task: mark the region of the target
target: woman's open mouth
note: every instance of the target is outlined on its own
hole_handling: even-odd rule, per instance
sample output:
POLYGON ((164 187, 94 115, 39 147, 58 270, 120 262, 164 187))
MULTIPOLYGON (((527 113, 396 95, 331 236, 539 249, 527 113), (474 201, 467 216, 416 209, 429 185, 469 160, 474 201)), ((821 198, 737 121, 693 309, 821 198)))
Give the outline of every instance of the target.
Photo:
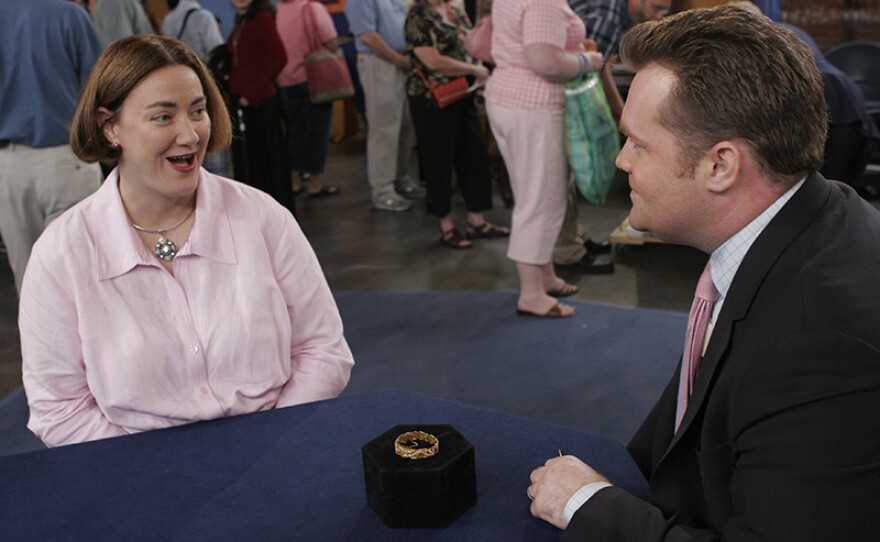
POLYGON ((172 156, 166 158, 173 168, 182 171, 191 171, 194 167, 196 154, 188 154, 186 155, 172 156))

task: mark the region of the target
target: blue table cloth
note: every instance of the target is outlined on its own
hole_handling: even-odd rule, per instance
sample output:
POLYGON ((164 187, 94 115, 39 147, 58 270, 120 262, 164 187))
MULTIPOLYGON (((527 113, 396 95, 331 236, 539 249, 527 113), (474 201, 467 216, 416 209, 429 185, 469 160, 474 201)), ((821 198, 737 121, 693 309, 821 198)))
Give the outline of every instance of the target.
POLYGON ((623 445, 606 437, 417 394, 394 390, 381 390, 298 406, 0 458, 0 523, 3 540, 34 541, 122 540, 239 541, 249 540, 358 541, 558 541, 559 530, 531 516, 526 491, 531 470, 562 450, 585 460, 622 487, 642 497, 647 493, 646 484, 623 445), (475 446, 478 503, 446 529, 395 530, 387 528, 366 501, 361 446, 396 424, 451 424, 475 446))

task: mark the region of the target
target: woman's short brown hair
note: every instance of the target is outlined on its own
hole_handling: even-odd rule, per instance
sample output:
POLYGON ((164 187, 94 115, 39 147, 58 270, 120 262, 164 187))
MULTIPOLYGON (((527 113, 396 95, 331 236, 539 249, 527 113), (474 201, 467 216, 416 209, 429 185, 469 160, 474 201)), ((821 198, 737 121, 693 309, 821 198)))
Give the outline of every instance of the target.
POLYGON ((722 140, 738 140, 746 142, 753 150, 761 167, 770 178, 790 183, 806 172, 818 170, 822 166, 827 127, 826 106, 821 77, 810 49, 791 32, 762 15, 754 15, 738 7, 722 6, 715 8, 689 10, 658 21, 643 23, 632 28, 623 39, 620 50, 622 60, 636 70, 653 63, 672 71, 678 81, 658 114, 659 121, 677 136, 683 151, 683 166, 691 167, 700 155, 722 140))
POLYGON ((143 80, 153 72, 165 67, 179 65, 191 68, 199 79, 206 97, 206 107, 212 125, 207 151, 211 152, 225 148, 231 142, 232 128, 228 110, 221 93, 207 67, 187 45, 177 39, 155 35, 136 35, 116 41, 107 48, 96 63, 84 88, 74 115, 70 132, 70 142, 74 153, 82 160, 88 162, 102 161, 115 162, 120 154, 120 149, 110 145, 103 133, 103 126, 99 119, 98 108, 103 106, 115 116, 130 93, 143 80))

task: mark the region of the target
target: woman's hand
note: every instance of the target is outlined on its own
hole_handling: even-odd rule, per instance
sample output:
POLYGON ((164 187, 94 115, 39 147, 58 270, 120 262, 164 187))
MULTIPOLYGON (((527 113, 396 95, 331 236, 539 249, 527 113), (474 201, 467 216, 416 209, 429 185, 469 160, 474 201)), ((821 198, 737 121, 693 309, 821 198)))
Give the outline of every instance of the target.
POLYGON ((549 44, 536 43, 525 46, 525 54, 528 65, 535 73, 554 83, 565 83, 590 71, 600 72, 604 65, 604 58, 602 53, 595 51, 580 53, 568 52, 549 44), (584 56, 589 60, 589 65, 584 60, 584 56))
POLYGON ((420 46, 412 49, 416 56, 428 69, 447 77, 454 77, 468 75, 473 75, 479 80, 485 81, 488 77, 488 71, 484 66, 473 64, 447 56, 441 54, 438 49, 432 46, 420 46))
POLYGON ((488 69, 483 65, 479 64, 474 66, 474 71, 473 75, 475 79, 474 85, 481 86, 485 85, 490 75, 488 69))
POLYGON ((594 71, 598 72, 601 71, 604 65, 604 57, 602 53, 595 51, 588 51, 590 52, 583 53, 589 60, 590 65, 592 66, 592 70, 589 69, 588 65, 586 71, 594 71))

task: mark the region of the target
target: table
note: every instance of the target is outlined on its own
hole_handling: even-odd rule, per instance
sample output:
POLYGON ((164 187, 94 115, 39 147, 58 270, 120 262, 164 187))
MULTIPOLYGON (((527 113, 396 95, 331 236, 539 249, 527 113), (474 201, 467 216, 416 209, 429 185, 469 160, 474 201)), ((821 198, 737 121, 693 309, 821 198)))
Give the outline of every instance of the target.
POLYGON ((0 531, 4 540, 125 541, 190 541, 300 540, 305 541, 370 540, 527 541, 558 540, 559 530, 529 515, 526 491, 530 470, 561 451, 580 456, 623 488, 644 497, 647 485, 622 445, 606 437, 399 390, 381 390, 298 406, 0 458, 0 531), (406 423, 453 424, 475 447, 478 503, 447 529, 389 530, 366 502, 361 446, 393 426, 406 423))

